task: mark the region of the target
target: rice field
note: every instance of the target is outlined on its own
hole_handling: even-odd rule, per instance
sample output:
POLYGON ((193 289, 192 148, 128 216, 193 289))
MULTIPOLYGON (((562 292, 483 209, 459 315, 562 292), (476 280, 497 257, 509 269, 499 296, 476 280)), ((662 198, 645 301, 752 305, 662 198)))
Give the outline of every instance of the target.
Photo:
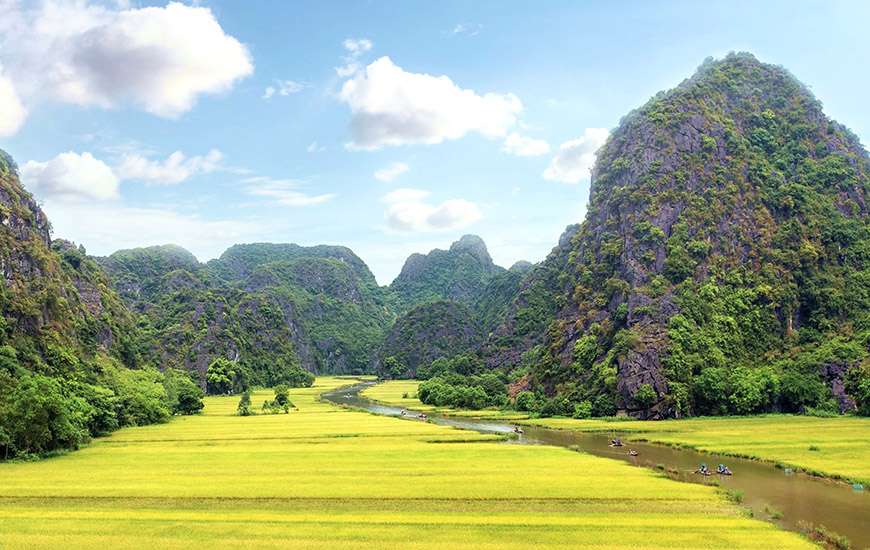
MULTIPOLYGON (((491 410, 477 411, 457 411, 442 409, 447 414, 510 419, 523 424, 587 432, 614 431, 626 434, 627 440, 641 440, 670 445, 690 447, 698 450, 751 458, 777 463, 824 476, 851 480, 870 486, 870 418, 854 417, 823 418, 792 415, 766 415, 747 417, 706 417, 676 420, 652 421, 549 418, 532 419, 509 412, 491 410)), ((366 390, 363 395, 384 402, 399 403, 407 408, 428 407, 415 399, 417 381, 390 381, 366 390), (400 399, 405 392, 410 399, 400 399)))
MULTIPOLYGON (((203 415, 175 419, 169 424, 122 430, 79 451, 37 462, 0 464, 0 548, 259 548, 609 548, 813 548, 803 537, 749 517, 710 486, 677 483, 645 469, 560 448, 504 444, 498 437, 466 432, 409 419, 388 418, 341 408, 318 400, 321 393, 349 382, 338 378, 319 378, 313 388, 292 390, 291 398, 299 408, 286 415, 234 416, 237 398, 208 398, 203 415)), ((253 395, 255 405, 271 395, 268 391, 253 395)))

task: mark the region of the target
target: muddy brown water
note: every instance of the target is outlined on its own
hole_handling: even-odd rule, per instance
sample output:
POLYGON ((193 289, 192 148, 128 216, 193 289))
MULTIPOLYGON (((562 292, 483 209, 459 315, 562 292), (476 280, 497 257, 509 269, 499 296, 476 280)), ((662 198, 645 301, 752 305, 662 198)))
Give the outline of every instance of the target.
MULTIPOLYGON (((743 494, 742 505, 751 509, 755 517, 772 520, 782 528, 798 531, 801 521, 824 527, 848 538, 855 549, 870 549, 870 490, 858 490, 849 484, 793 472, 762 462, 653 444, 627 441, 631 434, 609 433, 587 433, 527 426, 522 426, 523 433, 507 442, 511 444, 538 444, 565 447, 602 457, 625 461, 637 466, 666 471, 670 477, 685 482, 714 484, 743 494), (693 473, 704 462, 713 470, 722 462, 734 472, 732 476, 713 475, 705 477, 693 473), (619 448, 609 447, 612 437, 622 437, 626 446, 619 448), (629 456, 628 449, 635 449, 639 456, 629 456), (782 514, 779 519, 771 518, 776 514, 782 514)), ((373 402, 359 395, 370 383, 359 383, 323 394, 323 398, 331 402, 387 416, 401 417, 403 409, 373 402)), ((510 434, 514 432, 515 424, 494 420, 452 417, 428 413, 429 422, 483 433, 510 434)))

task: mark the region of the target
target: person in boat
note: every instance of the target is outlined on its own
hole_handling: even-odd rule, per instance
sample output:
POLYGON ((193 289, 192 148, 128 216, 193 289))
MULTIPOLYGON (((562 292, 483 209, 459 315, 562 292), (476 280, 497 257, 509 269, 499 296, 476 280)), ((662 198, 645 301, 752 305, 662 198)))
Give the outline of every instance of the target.
POLYGON ((514 432, 515 433, 520 434, 524 433, 522 429, 518 426, 515 426, 513 430, 514 432))
POLYGON ((710 475, 711 473, 706 463, 702 463, 696 473, 703 475, 710 475))
POLYGON ((420 413, 418 416, 419 419, 423 420, 427 419, 427 415, 423 413, 420 413))
POLYGON ((628 454, 631 456, 638 456, 638 452, 636 450, 632 449, 630 449, 628 454))
POLYGON ((406 414, 406 412, 403 408, 401 411, 401 416, 405 416, 406 414))
POLYGON ((611 440, 611 446, 615 447, 619 447, 623 446, 623 444, 620 438, 619 439, 618 437, 611 440))
POLYGON ((732 473, 730 469, 726 466, 722 464, 719 464, 717 468, 717 473, 721 475, 732 475, 732 473))

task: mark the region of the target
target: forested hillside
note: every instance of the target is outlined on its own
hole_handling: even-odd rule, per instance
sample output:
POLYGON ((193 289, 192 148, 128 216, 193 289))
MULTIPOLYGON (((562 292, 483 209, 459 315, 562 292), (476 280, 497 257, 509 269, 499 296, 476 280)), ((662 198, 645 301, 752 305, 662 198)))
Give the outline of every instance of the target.
POLYGON ((250 383, 269 385, 280 383, 301 368, 314 373, 359 373, 371 371, 374 354, 394 316, 385 295, 364 263, 347 248, 322 246, 312 247, 264 243, 232 246, 220 258, 202 265, 189 253, 177 247, 163 246, 121 251, 101 260, 129 305, 143 314, 143 322, 150 336, 147 354, 160 365, 193 371, 204 386, 209 364, 220 357, 237 363, 250 383))
POLYGON ((0 150, 0 262, 3 272, 3 286, 0 295, 0 458, 41 454, 76 447, 93 437, 126 425, 139 425, 167 420, 171 414, 198 411, 201 392, 184 374, 150 368, 139 353, 140 338, 134 317, 111 287, 107 276, 82 248, 64 240, 51 241, 49 221, 29 193, 20 186, 15 162, 0 150))
MULTIPOLYGON (((380 287, 364 262, 346 247, 263 243, 235 245, 204 265, 185 249, 169 245, 118 251, 105 258, 89 258, 83 249, 65 241, 50 242, 48 221, 30 195, 20 187, 14 163, 4 154, 2 161, 2 254, 4 278, 0 382, 7 397, 43 384, 68 402, 98 408, 103 397, 112 402, 111 420, 94 420, 84 408, 87 428, 44 444, 17 443, 16 428, 4 424, 0 436, 4 450, 63 448, 118 425, 160 420, 172 410, 174 380, 191 380, 210 392, 210 367, 218 361, 222 377, 231 369, 233 382, 220 385, 219 393, 253 385, 275 385, 322 373, 377 373, 385 377, 432 376, 438 399, 455 405, 486 377, 485 402, 546 414, 609 415, 620 411, 646 418, 775 411, 828 413, 870 410, 870 232, 867 201, 870 188, 870 157, 850 130, 826 117, 814 96, 784 68, 761 63, 749 54, 731 54, 722 60, 707 60, 694 76, 625 116, 598 154, 585 221, 568 227, 546 260, 536 265, 520 262, 508 270, 495 265, 482 239, 468 234, 446 249, 411 255, 392 285, 380 287), (133 419, 122 408, 125 382, 162 389, 160 414, 133 419)), ((19 397, 8 397, 0 405, 11 411, 19 397)))
POLYGON ((537 267, 513 303, 509 317, 485 347, 489 364, 506 369, 525 366, 523 383, 559 413, 570 413, 577 405, 596 402, 646 417, 804 410, 851 410, 866 391, 870 294, 868 206, 870 159, 851 131, 824 116, 820 102, 784 68, 761 63, 749 54, 731 54, 722 60, 705 62, 694 76, 626 116, 598 154, 586 221, 570 229, 547 260, 537 267))

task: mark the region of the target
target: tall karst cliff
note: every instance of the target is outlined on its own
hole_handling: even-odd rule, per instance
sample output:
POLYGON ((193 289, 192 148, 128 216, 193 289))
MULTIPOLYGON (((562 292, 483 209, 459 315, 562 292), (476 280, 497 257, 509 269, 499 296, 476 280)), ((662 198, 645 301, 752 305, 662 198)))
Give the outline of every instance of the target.
POLYGON ((509 367, 525 363, 531 367, 530 383, 547 393, 573 400, 612 399, 616 407, 644 417, 791 410, 832 397, 844 409, 851 405, 842 391, 842 373, 867 355, 868 307, 870 303, 870 240, 867 199, 870 169, 867 152, 849 130, 824 115, 820 102, 784 68, 761 63, 749 54, 731 54, 719 61, 707 60, 693 77, 626 116, 599 152, 592 179, 588 211, 584 224, 570 228, 545 262, 535 268, 512 305, 507 319, 484 347, 490 365, 509 367))

